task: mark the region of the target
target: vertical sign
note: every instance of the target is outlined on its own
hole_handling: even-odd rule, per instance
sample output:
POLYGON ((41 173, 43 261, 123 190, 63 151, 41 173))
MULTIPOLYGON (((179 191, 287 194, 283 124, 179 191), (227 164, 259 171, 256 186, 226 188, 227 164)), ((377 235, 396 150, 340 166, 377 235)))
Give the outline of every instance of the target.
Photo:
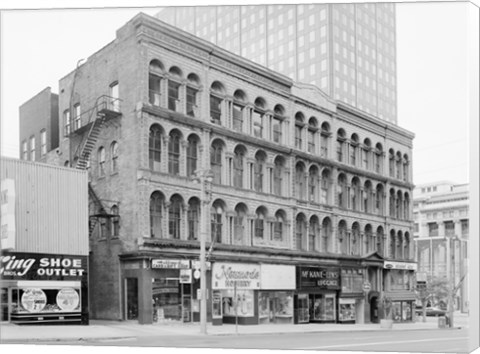
POLYGON ((15 249, 15 181, 12 179, 5 179, 0 181, 0 204, 1 208, 0 215, 0 241, 2 249, 15 249))

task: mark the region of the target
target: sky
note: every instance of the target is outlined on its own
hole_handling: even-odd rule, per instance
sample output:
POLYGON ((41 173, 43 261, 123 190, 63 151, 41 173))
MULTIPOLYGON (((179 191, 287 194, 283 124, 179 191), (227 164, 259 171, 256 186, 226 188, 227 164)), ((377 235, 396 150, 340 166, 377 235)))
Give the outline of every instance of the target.
MULTIPOLYGON (((444 180, 460 183, 468 183, 469 118, 468 109, 468 70, 466 66, 468 29, 467 12, 468 3, 405 3, 397 3, 397 69, 398 125, 414 133, 413 166, 414 184, 420 184, 444 180)), ((58 9, 66 4, 54 1, 24 2, 29 4, 26 8, 48 7, 57 9, 15 10, 1 11, 1 76, 1 149, 4 156, 18 157, 18 107, 49 85, 58 94, 58 80, 74 69, 78 60, 86 58, 116 38, 114 32, 140 11, 152 15, 158 12, 158 8, 147 7, 137 8, 114 8, 100 9, 98 6, 138 6, 165 5, 165 1, 140 1, 89 2, 68 1, 69 7, 96 6, 96 9, 58 9)), ((274 1, 263 1, 260 3, 294 3, 294 1, 274 1)), ((201 4, 226 3, 209 1, 194 4, 201 4)), ((0 0, 0 8, 5 8, 6 1, 0 0)), ((14 5, 25 9, 21 0, 14 5)), ((177 0, 176 5, 186 4, 177 0)))

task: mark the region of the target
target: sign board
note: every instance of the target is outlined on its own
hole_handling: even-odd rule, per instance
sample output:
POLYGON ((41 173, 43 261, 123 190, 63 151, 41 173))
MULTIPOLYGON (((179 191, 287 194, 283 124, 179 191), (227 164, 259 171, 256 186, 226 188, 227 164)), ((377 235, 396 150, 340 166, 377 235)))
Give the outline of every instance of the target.
MULTIPOLYGON (((200 270, 200 261, 196 260, 192 260, 192 268, 200 270)), ((206 266, 206 270, 211 270, 211 262, 207 261, 205 262, 206 266)))
POLYGON ((15 249, 15 236, 16 232, 15 223, 15 201, 16 197, 15 192, 15 181, 12 179, 4 179, 0 181, 0 243, 2 249, 15 249))
POLYGON ((337 268, 330 268, 308 267, 297 267, 297 281, 299 289, 315 289, 338 290, 341 288, 340 283, 340 270, 337 268))
POLYGON ((54 254, 18 253, 3 252, 0 258, 0 275, 3 279, 10 280, 87 280, 87 256, 60 255, 54 254))
POLYGON ((230 263, 214 263, 212 271, 212 289, 234 289, 235 287, 240 290, 251 289, 260 289, 260 265, 256 264, 230 263))
POLYGON ((270 290, 296 290, 296 281, 295 266, 291 265, 280 265, 262 264, 261 267, 261 278, 260 276, 261 289, 270 290))
POLYGON ((416 263, 400 262, 389 261, 385 261, 384 264, 384 268, 387 269, 393 269, 408 270, 412 270, 416 271, 417 269, 417 265, 416 263))
POLYGON ((427 280, 427 273, 425 272, 417 272, 416 274, 416 278, 417 282, 426 282, 427 280))
POLYGON ((189 269, 190 267, 190 261, 188 260, 172 259, 153 259, 151 264, 153 269, 189 269))
POLYGON ((194 278, 196 279, 200 279, 201 275, 201 274, 200 270, 196 269, 195 270, 193 274, 194 278))
POLYGON ((191 284, 192 282, 192 270, 190 269, 180 269, 180 280, 179 282, 183 284, 191 284))

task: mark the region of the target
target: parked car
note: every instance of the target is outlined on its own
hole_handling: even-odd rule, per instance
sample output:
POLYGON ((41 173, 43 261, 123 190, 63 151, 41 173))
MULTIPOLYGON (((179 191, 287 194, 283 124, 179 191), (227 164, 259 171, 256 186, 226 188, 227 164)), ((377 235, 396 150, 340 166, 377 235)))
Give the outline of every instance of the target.
MULTIPOLYGON (((426 307, 426 316, 431 316, 435 317, 444 316, 447 314, 447 311, 438 307, 426 307)), ((423 314, 423 310, 421 307, 417 307, 415 310, 416 315, 418 316, 422 316, 423 314)))

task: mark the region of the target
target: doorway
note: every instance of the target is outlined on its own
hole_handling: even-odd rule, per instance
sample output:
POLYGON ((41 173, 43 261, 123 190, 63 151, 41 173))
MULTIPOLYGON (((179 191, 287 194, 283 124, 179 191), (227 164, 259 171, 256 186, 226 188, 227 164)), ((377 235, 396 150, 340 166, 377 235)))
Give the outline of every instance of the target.
POLYGON ((372 296, 370 299, 370 321, 373 323, 379 323, 379 319, 378 302, 378 296, 372 296))

